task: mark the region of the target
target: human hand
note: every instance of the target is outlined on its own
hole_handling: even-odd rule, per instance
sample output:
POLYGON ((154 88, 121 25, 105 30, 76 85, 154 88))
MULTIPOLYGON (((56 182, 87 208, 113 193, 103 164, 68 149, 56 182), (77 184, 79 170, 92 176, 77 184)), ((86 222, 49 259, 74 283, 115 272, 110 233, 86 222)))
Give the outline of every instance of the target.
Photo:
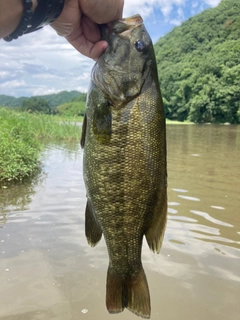
POLYGON ((72 46, 82 54, 95 60, 97 60, 107 47, 107 42, 100 39, 100 32, 98 24, 108 23, 121 18, 123 8, 124 0, 65 0, 65 4, 62 12, 58 19, 50 25, 56 30, 58 34, 65 37, 72 46))

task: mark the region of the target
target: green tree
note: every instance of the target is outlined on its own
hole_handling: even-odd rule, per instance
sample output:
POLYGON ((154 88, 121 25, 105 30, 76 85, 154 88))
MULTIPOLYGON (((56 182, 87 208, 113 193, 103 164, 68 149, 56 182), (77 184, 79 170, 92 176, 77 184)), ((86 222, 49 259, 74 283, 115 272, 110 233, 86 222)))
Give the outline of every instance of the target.
POLYGON ((206 10, 185 22, 180 26, 175 28, 156 43, 155 49, 161 90, 165 107, 166 115, 169 119, 173 119, 183 121, 187 119, 196 122, 221 122, 240 123, 239 115, 240 101, 240 0, 222 0, 218 7, 206 10))
POLYGON ((55 112, 60 115, 67 116, 83 116, 85 112, 85 102, 81 101, 73 101, 66 103, 56 107, 55 112))
POLYGON ((51 110, 46 100, 39 98, 33 97, 25 100, 24 100, 20 109, 20 110, 30 112, 35 112, 40 113, 51 114, 51 110))

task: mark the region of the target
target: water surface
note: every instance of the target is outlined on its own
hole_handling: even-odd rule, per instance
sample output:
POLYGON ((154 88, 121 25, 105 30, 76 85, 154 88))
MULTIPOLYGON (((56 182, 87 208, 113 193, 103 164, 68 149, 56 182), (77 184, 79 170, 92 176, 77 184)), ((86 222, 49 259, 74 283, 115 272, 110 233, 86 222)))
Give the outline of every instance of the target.
MULTIPOLYGON (((167 129, 168 147, 168 199, 169 203, 167 227, 162 249, 160 255, 152 254, 144 241, 142 258, 149 284, 152 304, 152 319, 205 320, 238 320, 240 312, 240 212, 240 126, 199 126, 169 125, 167 129)), ((33 179, 0 191, 0 320, 35 320, 120 319, 138 319, 127 310, 118 315, 109 315, 105 307, 105 283, 108 260, 104 239, 94 248, 88 247, 84 233, 85 191, 82 176, 82 152, 77 145, 49 144, 46 149, 42 170, 33 179)))

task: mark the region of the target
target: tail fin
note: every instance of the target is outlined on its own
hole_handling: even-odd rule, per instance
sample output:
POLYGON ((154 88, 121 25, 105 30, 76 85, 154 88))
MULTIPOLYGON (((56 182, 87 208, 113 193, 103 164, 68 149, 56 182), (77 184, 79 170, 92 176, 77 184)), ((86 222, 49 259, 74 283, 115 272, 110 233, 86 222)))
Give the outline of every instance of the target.
POLYGON ((146 276, 142 267, 138 273, 134 275, 125 277, 121 275, 114 272, 109 265, 107 277, 107 284, 106 303, 109 313, 118 313, 123 311, 125 307, 135 314, 144 318, 150 318, 151 309, 150 304, 150 298, 148 286, 146 276))

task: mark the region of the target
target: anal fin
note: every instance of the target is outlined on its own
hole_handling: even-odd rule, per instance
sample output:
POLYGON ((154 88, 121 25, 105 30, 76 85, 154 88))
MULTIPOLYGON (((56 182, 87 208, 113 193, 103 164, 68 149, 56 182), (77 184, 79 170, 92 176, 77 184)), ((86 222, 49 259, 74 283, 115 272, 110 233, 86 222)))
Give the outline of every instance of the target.
POLYGON ((159 253, 161 248, 162 243, 165 231, 167 219, 167 196, 166 192, 164 193, 159 195, 157 203, 155 207, 151 223, 148 229, 145 234, 146 239, 150 249, 155 253, 159 253))
POLYGON ((102 235, 102 231, 101 227, 94 214, 90 201, 88 200, 86 205, 85 214, 85 234, 89 245, 93 247, 100 241, 102 235))

